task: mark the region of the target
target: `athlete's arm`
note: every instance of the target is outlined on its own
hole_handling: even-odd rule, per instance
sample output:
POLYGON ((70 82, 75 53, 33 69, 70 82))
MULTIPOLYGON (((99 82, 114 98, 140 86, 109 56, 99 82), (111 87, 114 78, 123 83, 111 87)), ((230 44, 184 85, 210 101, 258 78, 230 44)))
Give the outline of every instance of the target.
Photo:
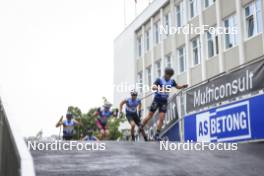
POLYGON ((121 113, 123 109, 123 107, 126 102, 126 100, 124 100, 120 103, 119 110, 120 114, 121 113))
POLYGON ((140 118, 141 116, 141 110, 142 106, 140 101, 140 104, 138 106, 138 114, 140 118))
POLYGON ((63 116, 61 116, 60 120, 57 122, 56 127, 56 128, 62 125, 63 125, 63 121, 61 120, 63 120, 63 116))
POLYGON ((142 112, 141 111, 142 106, 141 101, 138 106, 138 112, 142 112))
POLYGON ((175 80, 173 80, 173 84, 172 87, 175 87, 177 89, 183 89, 188 87, 188 84, 180 85, 177 84, 175 80))
POLYGON ((153 84, 152 87, 152 91, 162 91, 163 89, 161 85, 160 84, 160 79, 159 78, 157 79, 156 80, 153 84))
POLYGON ((182 85, 178 85, 177 83, 176 88, 179 89, 183 89, 188 87, 188 85, 186 84, 182 85))
POLYGON ((80 122, 76 120, 74 120, 75 126, 83 126, 82 122, 80 120, 80 122))
POLYGON ((96 108, 98 109, 94 112, 93 116, 98 116, 100 113, 100 108, 96 108))

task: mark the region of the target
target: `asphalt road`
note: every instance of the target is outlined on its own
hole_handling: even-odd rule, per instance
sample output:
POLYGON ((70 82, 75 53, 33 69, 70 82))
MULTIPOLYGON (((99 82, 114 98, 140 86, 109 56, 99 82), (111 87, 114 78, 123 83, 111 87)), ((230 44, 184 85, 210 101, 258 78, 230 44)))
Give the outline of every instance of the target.
POLYGON ((182 151, 159 151, 159 143, 141 142, 134 143, 130 142, 106 142, 106 151, 79 151, 75 150, 71 151, 31 151, 34 161, 37 176, 131 176, 185 176, 259 176, 264 175, 264 143, 244 144, 240 144, 237 151, 182 151))

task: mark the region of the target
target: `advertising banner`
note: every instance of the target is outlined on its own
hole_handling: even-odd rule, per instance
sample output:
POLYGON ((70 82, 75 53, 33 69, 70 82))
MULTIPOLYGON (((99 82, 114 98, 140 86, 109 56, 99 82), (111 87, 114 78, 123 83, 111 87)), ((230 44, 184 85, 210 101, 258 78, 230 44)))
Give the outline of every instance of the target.
POLYGON ((245 140, 264 139, 264 118, 263 113, 264 95, 261 95, 254 97, 230 104, 211 109, 195 114, 184 117, 184 137, 185 141, 210 142, 219 142, 240 141, 245 140))
POLYGON ((264 88, 264 61, 263 59, 259 61, 224 75, 212 80, 207 83, 201 85, 186 92, 186 109, 187 113, 189 113, 204 107, 239 96, 246 94, 253 91, 259 90, 264 88))
POLYGON ((180 141, 179 125, 179 120, 178 122, 174 124, 161 136, 163 140, 174 141, 180 141))

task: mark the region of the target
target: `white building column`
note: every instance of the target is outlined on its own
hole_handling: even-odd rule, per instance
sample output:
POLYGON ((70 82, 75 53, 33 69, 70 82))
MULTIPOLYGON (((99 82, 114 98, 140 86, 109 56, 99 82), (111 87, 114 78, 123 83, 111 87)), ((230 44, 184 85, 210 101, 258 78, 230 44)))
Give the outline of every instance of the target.
MULTIPOLYGON (((141 30, 142 40, 142 55, 141 60, 142 58, 142 70, 143 74, 142 75, 142 79, 143 85, 148 85, 146 84, 147 82, 147 76, 145 62, 145 28, 143 25, 141 30)), ((144 99, 142 103, 144 108, 145 106, 146 108, 146 99, 144 99)), ((146 96, 147 93, 143 90, 143 96, 146 96)), ((145 107, 144 110, 143 114, 145 117, 146 113, 145 111, 146 109, 145 107)))
MULTIPOLYGON (((206 46, 205 48, 206 43, 204 31, 202 31, 200 35, 200 45, 199 43, 200 49, 201 62, 202 76, 202 77, 203 82, 206 78, 206 57, 205 53, 207 52, 205 50, 206 46)), ((204 21, 202 12, 203 10, 204 5, 204 1, 201 1, 199 4, 200 7, 198 8, 199 10, 199 24, 200 26, 204 25, 204 21)))
MULTIPOLYGON (((174 66, 174 65, 176 66, 177 65, 176 58, 177 57, 176 54, 177 56, 176 49, 176 44, 175 35, 171 36, 172 40, 171 41, 172 50, 171 55, 171 65, 174 66)), ((176 18, 175 3, 174 5, 175 1, 173 0, 171 0, 170 3, 171 19, 171 26, 175 27, 176 25, 176 18)), ((178 72, 177 70, 175 71, 178 72)), ((177 69, 177 67, 175 68, 177 69)))
POLYGON ((153 16, 150 20, 150 44, 151 60, 151 64, 153 68, 152 69, 152 73, 150 74, 154 75, 151 77, 154 77, 155 74, 154 69, 155 65, 154 58, 154 34, 155 36, 154 31, 154 27, 153 16))
MULTIPOLYGON (((165 65, 164 60, 165 60, 164 57, 164 46, 165 48, 164 43, 165 37, 164 35, 166 34, 162 34, 160 38, 161 53, 161 70, 164 70, 165 65)), ((163 10, 161 7, 160 12, 160 25, 164 25, 163 10)))
MULTIPOLYGON (((187 80, 187 84, 189 85, 191 84, 190 73, 190 65, 189 61, 190 57, 189 59, 190 53, 190 34, 187 34, 186 32, 185 37, 185 50, 186 64, 186 68, 187 80)), ((184 5, 185 7, 184 8, 186 11, 185 16, 186 14, 186 20, 188 25, 189 17, 189 15, 188 0, 183 1, 185 2, 184 5)))

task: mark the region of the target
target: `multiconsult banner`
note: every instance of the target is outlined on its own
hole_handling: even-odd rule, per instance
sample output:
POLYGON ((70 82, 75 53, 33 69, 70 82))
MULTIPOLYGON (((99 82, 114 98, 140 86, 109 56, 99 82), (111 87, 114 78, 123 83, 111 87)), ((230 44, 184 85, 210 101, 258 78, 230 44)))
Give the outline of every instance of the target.
POLYGON ((210 81, 202 85, 189 90, 186 93, 186 109, 187 113, 193 112, 204 107, 207 107, 213 104, 237 97, 248 93, 254 91, 264 88, 264 59, 256 62, 248 65, 232 72, 226 74, 210 81))
POLYGON ((249 140, 253 140, 264 139, 264 118, 263 113, 264 95, 257 96, 233 103, 215 108, 212 108, 202 112, 184 117, 184 137, 185 141, 210 142, 229 142, 249 140))
MULTIPOLYGON (((168 128, 178 119, 179 119, 178 115, 177 106, 177 94, 175 94, 169 98, 168 103, 167 112, 165 116, 164 124, 161 133, 163 134, 164 131, 168 131, 166 133, 170 132, 169 131, 168 128)), ((150 139, 154 139, 153 138, 156 132, 158 119, 159 119, 159 114, 157 111, 154 115, 154 116, 148 124, 147 131, 148 135, 150 139)), ((168 135, 166 136, 170 139, 175 139, 175 136, 168 135)), ((179 135, 179 132, 173 128, 174 132, 175 130, 175 135, 179 135)))

